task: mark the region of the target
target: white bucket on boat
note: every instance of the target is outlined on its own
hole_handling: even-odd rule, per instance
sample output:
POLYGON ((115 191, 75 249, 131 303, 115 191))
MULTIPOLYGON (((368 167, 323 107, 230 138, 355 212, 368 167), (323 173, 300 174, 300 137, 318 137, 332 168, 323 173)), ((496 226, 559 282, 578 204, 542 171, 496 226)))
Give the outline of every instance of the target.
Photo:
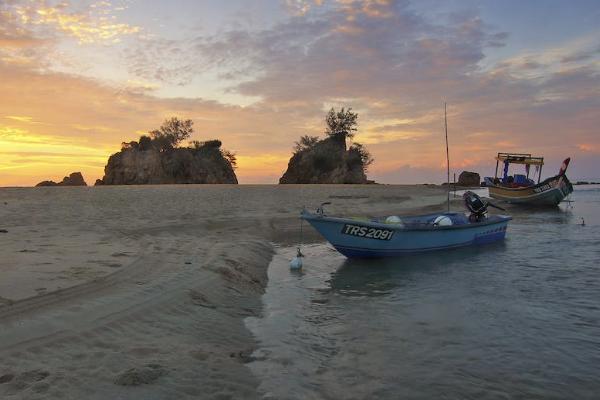
POLYGON ((403 223, 400 217, 396 216, 388 216, 385 221, 386 224, 392 224, 403 225, 403 223))
POLYGON ((439 215, 441 216, 436 217, 432 224, 435 226, 449 226, 453 225, 453 223, 451 219, 447 216, 443 215, 439 215))

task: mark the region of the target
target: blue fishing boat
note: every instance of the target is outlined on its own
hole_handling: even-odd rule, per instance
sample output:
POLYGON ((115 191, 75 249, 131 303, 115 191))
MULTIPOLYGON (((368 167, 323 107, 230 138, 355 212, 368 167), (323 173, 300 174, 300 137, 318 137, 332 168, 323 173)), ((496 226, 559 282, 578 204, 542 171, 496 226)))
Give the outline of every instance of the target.
POLYGON ((482 200, 475 193, 466 192, 464 196, 466 206, 472 213, 468 216, 462 213, 447 212, 405 217, 392 216, 384 218, 350 218, 327 216, 322 206, 330 203, 325 203, 314 213, 303 210, 300 217, 308 222, 341 253, 349 258, 377 258, 395 256, 411 253, 450 249, 465 246, 485 244, 503 240, 511 217, 503 215, 487 215, 487 206, 501 208, 482 200))
MULTIPOLYGON (((415 253, 449 249, 473 245, 480 245, 500 241, 505 238, 508 222, 513 218, 503 215, 488 215, 487 208, 492 207, 505 211, 504 209, 482 199, 475 193, 468 191, 463 195, 466 208, 471 212, 468 216, 462 213, 450 212, 450 200, 448 191, 447 198, 447 212, 405 217, 391 216, 384 218, 350 218, 327 216, 322 207, 331 203, 323 203, 314 214, 303 209, 301 218, 307 221, 342 254, 350 258, 376 258, 396 256, 408 253, 415 253)), ((447 176, 448 188, 450 171, 446 109, 446 104, 444 104, 444 114, 446 145, 447 176)), ((298 254, 291 264, 301 267, 302 253, 298 247, 298 254)))

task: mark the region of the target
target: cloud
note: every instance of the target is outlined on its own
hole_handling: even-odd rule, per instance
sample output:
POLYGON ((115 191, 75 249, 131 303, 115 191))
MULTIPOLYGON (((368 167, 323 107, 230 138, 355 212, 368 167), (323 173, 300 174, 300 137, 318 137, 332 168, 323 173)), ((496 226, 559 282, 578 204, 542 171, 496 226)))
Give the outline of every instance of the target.
POLYGON ((9 120, 17 121, 25 123, 34 124, 36 124, 40 122, 33 121, 33 118, 29 116, 12 116, 11 115, 3 117, 9 120))
POLYGON ((600 56, 600 46, 595 49, 590 50, 586 49, 581 51, 573 52, 562 57, 561 60, 562 63, 574 63, 591 60, 595 57, 600 56))
MULTIPOLYGON (((439 96, 440 91, 460 82, 468 74, 477 72, 479 63, 484 57, 483 50, 489 40, 501 40, 497 33, 487 33, 485 26, 477 17, 465 16, 453 26, 434 25, 410 9, 408 1, 364 1, 359 2, 338 2, 337 6, 325 8, 310 17, 294 17, 270 29, 257 32, 237 30, 222 33, 217 36, 196 38, 194 48, 201 63, 194 61, 171 69, 174 74, 185 71, 184 75, 202 74, 211 69, 232 70, 226 76, 239 79, 232 82, 230 89, 242 95, 257 97, 267 102, 277 103, 302 101, 312 104, 329 102, 337 97, 365 102, 390 101, 406 104, 406 98, 412 95, 416 101, 430 101, 432 95, 439 96)), ((162 73, 165 64, 154 54, 139 60, 146 68, 153 68, 146 60, 155 59, 162 73)), ((168 54, 163 48, 160 53, 168 54)))
MULTIPOLYGON (((153 35, 147 26, 132 33, 108 26, 130 23, 114 21, 112 6, 78 7, 42 4, 54 10, 49 14, 38 14, 33 6, 26 14, 0 14, 9 27, 2 32, 16 43, 0 62, 1 110, 0 129, 22 129, 21 141, 43 138, 51 146, 71 142, 87 155, 88 148, 95 156, 85 160, 88 176, 102 176, 101 160, 119 149, 119 144, 159 125, 163 119, 174 115, 195 120, 196 139, 222 138, 225 147, 237 153, 241 182, 275 182, 285 169, 294 142, 302 135, 323 135, 323 116, 330 107, 351 107, 359 113, 360 130, 355 140, 366 143, 377 162, 369 169, 375 179, 400 183, 404 178, 443 181, 445 157, 443 103, 447 100, 452 168, 488 171, 498 150, 536 152, 559 164, 566 155, 574 155, 574 162, 597 148, 600 104, 597 41, 585 38, 544 49, 526 50, 490 65, 485 55, 504 45, 509 34, 492 29, 474 11, 458 12, 430 19, 416 11, 408 1, 367 0, 307 1, 281 3, 293 11, 285 18, 265 28, 224 28, 216 34, 196 34, 177 39, 153 35), (44 57, 49 58, 48 43, 66 39, 81 41, 81 51, 125 37, 131 38, 124 47, 112 47, 110 64, 127 71, 114 80, 90 79, 44 67, 44 57), (221 101, 206 100, 209 89, 221 93, 221 101), (247 106, 223 103, 225 98, 244 99, 247 106), (161 98, 165 89, 188 97, 161 98), (69 26, 82 27, 83 40, 69 26), (44 36, 44 44, 35 41, 44 36)), ((47 171, 20 161, 18 170, 11 165, 11 171, 28 171, 34 180, 47 171)), ((44 145, 34 152, 57 176, 66 174, 46 158, 44 145)), ((13 139, 8 146, 17 153, 16 143, 13 139)), ((0 185, 8 179, 0 173, 0 185)))
POLYGON ((30 31, 20 26, 17 16, 10 12, 7 7, 8 3, 4 5, 0 5, 0 48, 21 48, 28 47, 39 44, 39 40, 34 37, 33 36, 30 31))
POLYGON ((314 6, 320 6, 323 4, 323 0, 285 0, 285 4, 286 8, 291 14, 299 16, 303 16, 307 14, 314 6))
POLYGON ((586 153, 597 153, 600 151, 600 147, 598 144, 594 143, 593 144, 587 143, 582 143, 577 145, 578 149, 586 153))
POLYGON ((304 132, 305 117, 301 114, 293 116, 286 111, 262 107, 245 107, 226 105, 201 99, 163 99, 135 90, 119 89, 96 81, 67 74, 40 72, 31 68, 22 68, 0 63, 0 75, 7 79, 0 81, 0 89, 4 95, 0 98, 0 109, 12 118, 0 117, 0 148, 11 155, 0 159, 0 186, 16 184, 34 184, 51 176, 62 176, 72 170, 81 170, 89 182, 103 176, 103 168, 110 154, 119 151, 121 142, 139 139, 140 135, 159 126, 166 117, 175 116, 194 119, 195 129, 193 139, 202 140, 221 138, 225 148, 238 154, 238 174, 243 182, 258 182, 275 181, 274 176, 283 174, 293 142, 304 132))
POLYGON ((23 4, 16 4, 10 9, 13 14, 17 16, 22 25, 32 29, 36 27, 48 27, 59 33, 75 38, 80 43, 92 44, 91 43, 119 42, 123 36, 141 33, 140 27, 117 21, 117 17, 113 14, 114 10, 110 2, 99 1, 80 11, 76 11, 69 2, 61 2, 54 4, 45 0, 38 0, 23 4))

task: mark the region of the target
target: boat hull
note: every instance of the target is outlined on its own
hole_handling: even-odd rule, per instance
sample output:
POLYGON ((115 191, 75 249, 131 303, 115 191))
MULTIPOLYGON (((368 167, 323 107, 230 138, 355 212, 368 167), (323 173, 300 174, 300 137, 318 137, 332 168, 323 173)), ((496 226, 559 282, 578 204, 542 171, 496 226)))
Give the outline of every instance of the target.
POLYGON ((567 196, 573 191, 572 185, 565 175, 550 178, 534 186, 519 188, 511 188, 494 185, 489 187, 489 193, 490 197, 511 203, 535 206, 556 206, 567 196))
POLYGON ((306 220, 328 241, 341 253, 349 258, 377 258, 399 256, 404 254, 444 250, 473 245, 480 245, 500 241, 505 238, 508 221, 512 218, 505 216, 494 216, 481 222, 455 226, 435 226, 431 225, 413 229, 395 226, 390 224, 375 223, 342 218, 320 216, 315 214, 303 213, 302 217, 306 220), (366 232, 373 230, 382 232, 381 237, 385 235, 385 239, 380 239, 356 236, 349 234, 356 227, 366 232))

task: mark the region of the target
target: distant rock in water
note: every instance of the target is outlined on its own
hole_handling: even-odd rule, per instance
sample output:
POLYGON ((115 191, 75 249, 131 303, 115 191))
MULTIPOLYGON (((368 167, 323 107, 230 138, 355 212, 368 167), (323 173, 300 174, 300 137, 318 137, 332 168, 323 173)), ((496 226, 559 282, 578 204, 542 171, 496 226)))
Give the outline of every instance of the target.
POLYGON ((364 184, 368 183, 363 162, 360 151, 363 147, 351 146, 347 151, 345 141, 333 137, 329 137, 304 147, 298 148, 290 160, 286 171, 279 181, 280 184, 364 184))
POLYGON ((479 174, 474 172, 464 171, 459 175, 459 178, 457 184, 458 186, 469 187, 479 187, 481 183, 481 179, 479 174))
POLYGON ((56 186, 60 185, 59 184, 53 181, 43 181, 37 184, 36 183, 36 187, 56 186))
POLYGON ((51 186, 87 186, 87 185, 81 173, 82 172, 72 172, 68 177, 64 177, 62 181, 58 183, 51 181, 43 181, 37 184, 36 187, 51 186))
POLYGON ((231 160, 227 157, 227 153, 220 150, 221 142, 217 140, 202 143, 197 143, 195 148, 172 148, 162 149, 152 146, 142 147, 142 141, 138 144, 125 146, 121 151, 111 156, 105 168, 105 174, 102 180, 98 180, 95 185, 132 185, 155 184, 238 184, 231 160))

